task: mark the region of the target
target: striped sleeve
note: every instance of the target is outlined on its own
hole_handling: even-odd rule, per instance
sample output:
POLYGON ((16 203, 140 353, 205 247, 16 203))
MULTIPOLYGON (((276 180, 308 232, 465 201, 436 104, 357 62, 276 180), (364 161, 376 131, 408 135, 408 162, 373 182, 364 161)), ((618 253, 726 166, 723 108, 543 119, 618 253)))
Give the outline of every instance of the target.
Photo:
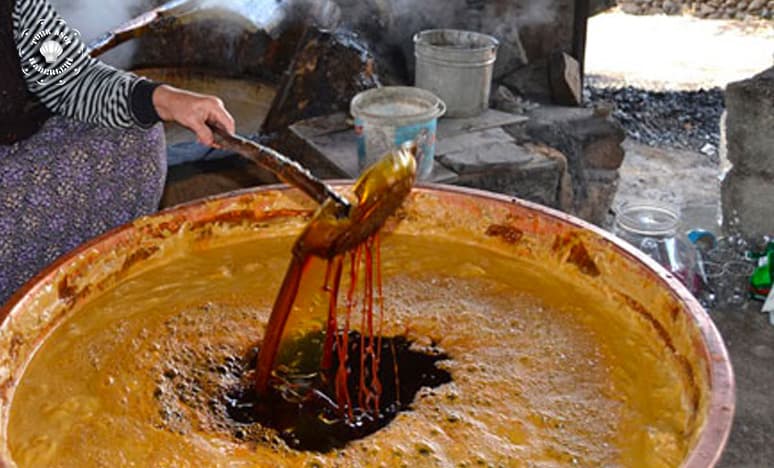
POLYGON ((151 106, 148 82, 130 73, 115 69, 89 56, 77 30, 70 28, 47 0, 16 0, 13 15, 14 32, 27 87, 51 111, 77 120, 114 128, 148 127, 157 121, 157 116, 148 119, 147 107, 151 106), (136 102, 138 96, 148 101, 133 105, 133 97, 136 102), (145 111, 138 116, 137 108, 145 111))

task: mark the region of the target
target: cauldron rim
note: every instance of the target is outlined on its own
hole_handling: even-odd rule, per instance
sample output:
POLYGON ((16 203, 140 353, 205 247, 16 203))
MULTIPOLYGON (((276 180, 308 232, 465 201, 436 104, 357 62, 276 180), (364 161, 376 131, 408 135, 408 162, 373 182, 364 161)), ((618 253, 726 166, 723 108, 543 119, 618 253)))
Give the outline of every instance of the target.
MULTIPOLYGON (((735 379, 727 349, 719 332, 708 314, 696 299, 677 278, 652 259, 632 246, 599 227, 575 217, 548 207, 514 197, 471 188, 429 183, 421 183, 416 186, 415 191, 431 193, 449 193, 492 202, 516 205, 543 216, 589 232, 607 241, 616 252, 652 271, 682 305, 701 334, 708 358, 710 399, 707 409, 708 413, 695 443, 683 464, 685 468, 714 467, 720 459, 729 437, 735 411, 735 379)), ((60 268, 84 253, 99 246, 131 235, 135 228, 134 222, 113 229, 87 242, 59 258, 27 282, 0 308, 0 327, 24 305, 26 299, 50 282, 60 268)), ((174 213, 179 214, 196 210, 211 202, 264 192, 294 190, 283 184, 275 184, 229 192, 170 207, 150 216, 155 217, 174 213)), ((330 180, 331 185, 342 187, 352 185, 352 180, 330 180)), ((5 465, 4 460, 0 459, 0 466, 5 465)), ((0 450, 1 458, 6 450, 0 450)))

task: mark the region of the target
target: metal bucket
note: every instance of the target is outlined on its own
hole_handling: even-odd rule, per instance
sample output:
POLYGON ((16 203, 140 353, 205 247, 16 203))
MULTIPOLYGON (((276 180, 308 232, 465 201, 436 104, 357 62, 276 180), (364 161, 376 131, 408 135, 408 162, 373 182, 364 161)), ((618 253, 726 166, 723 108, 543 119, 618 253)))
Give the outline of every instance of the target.
POLYGON ((444 102, 428 91, 413 87, 394 86, 376 88, 362 92, 355 96, 351 103, 351 113, 355 119, 355 129, 358 139, 358 164, 361 171, 379 160, 384 153, 405 142, 413 139, 423 130, 428 132, 427 142, 421 150, 422 159, 417 162, 417 177, 421 180, 427 180, 432 173, 435 151, 435 137, 438 118, 444 115, 446 108, 444 102))
MULTIPOLYGON (((681 389, 669 394, 689 408, 689 417, 682 421, 686 449, 683 466, 690 468, 713 466, 719 459, 730 431, 734 410, 734 380, 727 351, 718 332, 707 313, 676 278, 633 247, 594 226, 542 206, 499 195, 469 189, 432 185, 415 188, 402 210, 401 222, 389 228, 392 233, 442 242, 459 242, 480 247, 498 258, 525 261, 551 272, 561 281, 567 281, 604 301, 614 299, 616 306, 610 310, 623 320, 620 334, 642 329, 665 354, 659 368, 668 369, 681 389)), ((9 416, 16 391, 33 357, 54 332, 108 291, 119 289, 144 272, 186 258, 194 259, 206 251, 233 244, 241 239, 290 239, 299 233, 315 205, 296 190, 265 187, 200 201, 148 217, 114 230, 65 256, 32 280, 0 310, 0 466, 15 466, 9 445, 9 416)), ((396 450, 377 438, 368 443, 377 452, 396 450)), ((208 301, 208 297, 185 297, 184 301, 208 301)), ((118 313, 107 306, 101 314, 107 316, 118 313)), ((208 285, 214 276, 203 275, 201 280, 208 285)), ((180 453, 178 462, 184 461, 188 453, 180 453)), ((56 420, 56 406, 48 412, 56 420)), ((98 447, 110 454, 111 446, 98 447)), ((464 440, 454 440, 454 444, 465 444, 464 440)), ((647 388, 645 394, 660 390, 647 388)), ((143 444, 137 436, 133 444, 143 444)))
POLYGON ((415 79, 415 86, 432 91, 447 104, 447 116, 452 117, 473 117, 479 115, 488 108, 493 70, 499 44, 497 39, 488 35, 468 31, 444 29, 422 31, 414 36, 416 64, 415 79))

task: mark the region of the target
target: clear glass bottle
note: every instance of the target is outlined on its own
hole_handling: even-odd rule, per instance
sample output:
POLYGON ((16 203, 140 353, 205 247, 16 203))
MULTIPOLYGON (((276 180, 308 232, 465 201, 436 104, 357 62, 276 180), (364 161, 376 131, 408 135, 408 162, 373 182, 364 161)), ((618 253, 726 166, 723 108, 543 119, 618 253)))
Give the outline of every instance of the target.
POLYGON ((665 203, 652 201, 625 202, 617 208, 615 224, 613 232, 654 259, 684 283, 692 293, 696 293, 700 290, 701 281, 697 271, 695 250, 686 242, 678 237, 678 230, 680 223, 679 210, 665 203))

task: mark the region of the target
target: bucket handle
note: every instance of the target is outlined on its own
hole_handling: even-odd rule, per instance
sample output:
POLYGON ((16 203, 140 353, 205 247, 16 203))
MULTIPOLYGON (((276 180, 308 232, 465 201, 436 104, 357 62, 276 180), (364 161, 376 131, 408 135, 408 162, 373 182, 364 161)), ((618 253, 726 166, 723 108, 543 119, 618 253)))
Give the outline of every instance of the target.
POLYGON ((438 100, 434 107, 435 107, 436 111, 435 114, 435 118, 441 118, 446 113, 447 109, 446 103, 441 99, 439 97, 438 100))

